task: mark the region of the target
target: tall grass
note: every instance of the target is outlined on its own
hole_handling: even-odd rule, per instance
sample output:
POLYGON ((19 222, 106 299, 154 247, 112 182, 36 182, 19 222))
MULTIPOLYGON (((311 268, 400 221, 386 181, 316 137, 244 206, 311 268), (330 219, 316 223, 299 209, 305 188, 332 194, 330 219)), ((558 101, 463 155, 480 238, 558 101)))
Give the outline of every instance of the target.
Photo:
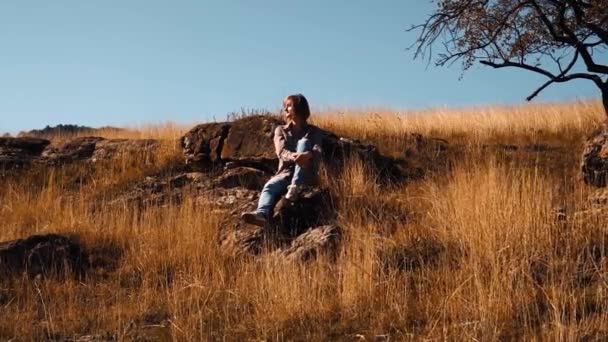
POLYGON ((106 206, 114 191, 154 172, 162 172, 180 157, 173 141, 183 130, 172 127, 152 127, 129 133, 128 137, 165 139, 162 157, 141 159, 129 155, 94 167, 76 166, 3 179, 0 191, 0 241, 46 232, 74 234, 89 248, 119 259, 83 279, 0 279, 0 338, 25 340, 74 338, 178 340, 241 339, 267 340, 402 339, 498 340, 509 339, 572 340, 608 337, 608 244, 608 214, 579 214, 590 206, 586 198, 593 192, 576 178, 580 142, 604 118, 598 103, 581 103, 413 113, 324 113, 315 116, 315 123, 338 134, 375 143, 387 153, 400 154, 406 134, 414 132, 446 139, 453 145, 464 145, 463 152, 454 156, 452 171, 390 189, 374 184, 375 174, 354 160, 342 175, 324 175, 324 182, 340 196, 338 220, 345 233, 337 260, 321 258, 305 264, 290 263, 271 256, 235 258, 225 255, 216 242, 221 213, 189 200, 177 205, 157 207, 106 206), (543 153, 520 151, 513 154, 477 147, 492 144, 547 144, 559 148, 560 157, 542 158, 543 153))

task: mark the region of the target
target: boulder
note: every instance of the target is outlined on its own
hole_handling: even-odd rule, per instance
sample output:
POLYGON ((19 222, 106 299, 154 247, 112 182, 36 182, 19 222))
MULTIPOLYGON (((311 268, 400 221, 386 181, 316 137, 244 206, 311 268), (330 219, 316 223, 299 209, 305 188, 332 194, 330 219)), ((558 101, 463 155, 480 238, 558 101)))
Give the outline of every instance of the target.
POLYGON ((42 153, 42 157, 50 164, 61 164, 81 160, 90 159, 94 152, 96 147, 96 144, 105 139, 100 137, 79 137, 58 145, 51 145, 42 153))
MULTIPOLYGON (((206 170, 232 165, 254 168, 273 174, 278 163, 273 144, 274 129, 285 122, 274 116, 266 115, 256 115, 238 119, 232 122, 202 124, 193 128, 181 138, 181 142, 186 163, 195 169, 206 170)), ((447 166, 447 142, 440 139, 430 139, 413 133, 407 136, 408 145, 403 157, 398 159, 382 155, 375 146, 355 140, 340 137, 330 132, 324 132, 322 144, 324 164, 332 172, 339 174, 349 158, 357 158, 377 173, 379 181, 386 182, 421 178, 430 170, 438 170, 447 166)))
POLYGON ((231 255, 257 255, 264 252, 268 252, 294 260, 307 260, 320 253, 335 254, 341 234, 340 228, 334 225, 335 219, 335 207, 329 190, 315 187, 311 187, 303 190, 297 201, 293 202, 281 199, 274 208, 274 213, 266 227, 259 227, 247 224, 240 220, 240 213, 255 209, 256 201, 245 202, 236 209, 229 212, 219 226, 219 242, 225 252, 231 255))
POLYGON ((43 151, 50 143, 50 141, 44 139, 21 137, 23 138, 1 137, 0 140, 0 168, 7 169, 26 166, 39 159, 39 158, 43 151))
POLYGON ((232 122, 221 151, 221 160, 235 162, 241 165, 249 165, 268 172, 274 172, 278 164, 273 141, 274 131, 277 126, 285 123, 274 116, 268 116, 258 115, 243 118, 236 121, 232 122))
POLYGON ((215 182, 218 187, 225 188, 243 187, 252 190, 261 190, 264 185, 272 175, 258 169, 247 167, 227 168, 216 180, 215 182))
POLYGON ((100 137, 78 137, 59 144, 52 144, 43 151, 42 156, 43 160, 48 164, 59 165, 76 161, 89 161, 94 162, 102 160, 109 160, 124 154, 136 154, 140 156, 144 156, 151 155, 159 145, 158 140, 148 139, 107 139, 100 137))
POLYGON ((31 276, 42 275, 59 275, 72 274, 79 275, 86 270, 88 263, 86 255, 78 243, 67 237, 61 235, 51 234, 44 235, 34 235, 27 238, 3 242, 0 242, 0 275, 3 277, 25 273, 31 276))
POLYGON ((200 124, 194 127, 181 138, 181 142, 186 163, 196 169, 209 170, 216 166, 222 167, 227 163, 233 163, 242 166, 248 166, 272 173, 276 168, 277 162, 272 139, 276 126, 284 123, 280 120, 271 116, 256 115, 240 119, 233 122, 200 124))
POLYGON ((80 137, 57 143, 52 143, 45 139, 26 137, 11 138, 3 136, 0 140, 0 168, 5 169, 28 166, 34 163, 38 165, 59 165, 79 161, 89 161, 94 162, 102 160, 108 160, 125 154, 129 154, 146 157, 154 157, 154 151, 159 147, 159 141, 151 139, 107 139, 100 137, 80 137))
POLYGON ((229 123, 208 123, 195 126, 181 138, 181 143, 185 157, 186 164, 206 170, 210 169, 214 164, 221 162, 221 153, 225 139, 231 126, 229 123))
POLYGON ((95 148, 91 157, 91 161, 94 162, 102 160, 108 160, 127 154, 137 154, 140 156, 153 156, 153 152, 159 147, 159 141, 152 139, 104 139, 99 141, 95 144, 95 148))
POLYGON ((297 236, 301 234, 309 228, 329 223, 335 221, 335 205, 329 189, 313 187, 303 189, 297 201, 293 202, 285 199, 284 197, 279 200, 274 209, 274 213, 271 222, 275 229, 287 235, 293 236, 297 236))
POLYGON ((304 232, 296 238, 286 247, 277 251, 276 253, 288 260, 301 262, 310 260, 320 255, 324 254, 334 259, 338 256, 339 246, 342 236, 342 231, 338 226, 332 225, 326 225, 311 228, 304 232))
POLYGON ((591 185, 598 187, 604 187, 608 185, 608 127, 603 127, 603 128, 595 132, 595 134, 586 141, 585 147, 582 156, 581 167, 582 176, 585 183, 591 185))

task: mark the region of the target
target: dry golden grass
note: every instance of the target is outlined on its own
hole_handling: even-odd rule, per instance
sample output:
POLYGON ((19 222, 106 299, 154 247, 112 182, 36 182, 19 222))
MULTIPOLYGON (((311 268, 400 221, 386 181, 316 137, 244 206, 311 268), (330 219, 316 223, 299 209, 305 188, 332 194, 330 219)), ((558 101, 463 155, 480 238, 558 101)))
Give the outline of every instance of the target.
POLYGON ((387 189, 372 183, 373 176, 362 164, 354 162, 342 176, 324 178, 343 200, 338 219, 346 234, 336 262, 322 258, 304 265, 283 262, 272 258, 236 259, 224 255, 215 241, 220 215, 187 201, 175 207, 92 209, 102 192, 122 186, 173 163, 181 153, 173 142, 186 128, 173 125, 152 126, 107 137, 158 138, 166 140, 160 157, 129 156, 89 169, 79 166, 3 179, 0 189, 0 241, 46 232, 77 234, 85 245, 111 252, 121 258, 115 270, 101 270, 83 280, 0 280, 0 340, 68 339, 86 335, 102 339, 203 340, 356 340, 361 338, 479 340, 519 339, 550 340, 608 339, 608 215, 573 216, 575 211, 588 207, 587 198, 592 191, 577 178, 578 157, 582 140, 604 119, 599 102, 575 103, 400 114, 393 112, 331 112, 315 115, 314 123, 342 135, 378 144, 383 152, 395 155, 402 153, 404 135, 412 132, 443 138, 460 147, 449 175, 438 174, 418 182, 387 189), (497 144, 546 144, 559 150, 534 153, 479 148, 497 144), (397 218, 382 209, 391 207, 411 212, 412 219, 397 218), (566 208, 567 219, 559 219, 555 209, 566 208))

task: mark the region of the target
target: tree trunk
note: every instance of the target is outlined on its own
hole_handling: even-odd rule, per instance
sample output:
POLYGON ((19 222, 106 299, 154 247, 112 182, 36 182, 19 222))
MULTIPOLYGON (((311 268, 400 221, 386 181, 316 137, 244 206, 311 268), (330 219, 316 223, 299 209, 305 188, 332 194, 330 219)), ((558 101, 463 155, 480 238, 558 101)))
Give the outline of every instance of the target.
MULTIPOLYGON (((608 117, 608 83, 605 83, 603 87, 600 88, 602 95, 603 106, 605 111, 606 116, 608 117)), ((608 123, 608 119, 607 117, 607 121, 608 123)))

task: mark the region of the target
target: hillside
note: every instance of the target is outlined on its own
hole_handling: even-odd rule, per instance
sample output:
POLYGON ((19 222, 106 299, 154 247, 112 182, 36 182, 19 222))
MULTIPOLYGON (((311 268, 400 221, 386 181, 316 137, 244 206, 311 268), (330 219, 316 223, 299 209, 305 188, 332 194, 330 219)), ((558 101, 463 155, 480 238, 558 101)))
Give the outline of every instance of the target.
POLYGON ((385 110, 331 111, 313 114, 313 123, 331 133, 325 138, 321 188, 311 189, 299 207, 280 204, 272 231, 261 230, 238 223, 238 214, 255 203, 259 190, 277 165, 268 134, 279 119, 271 116, 248 116, 231 121, 182 127, 171 125, 122 130, 82 131, 67 136, 49 134, 20 142, 0 137, 0 234, 0 252, 0 340, 243 340, 336 340, 479 339, 603 340, 608 338, 608 191, 585 184, 579 171, 585 140, 605 120, 601 104, 594 102, 567 103, 399 113, 385 110))

